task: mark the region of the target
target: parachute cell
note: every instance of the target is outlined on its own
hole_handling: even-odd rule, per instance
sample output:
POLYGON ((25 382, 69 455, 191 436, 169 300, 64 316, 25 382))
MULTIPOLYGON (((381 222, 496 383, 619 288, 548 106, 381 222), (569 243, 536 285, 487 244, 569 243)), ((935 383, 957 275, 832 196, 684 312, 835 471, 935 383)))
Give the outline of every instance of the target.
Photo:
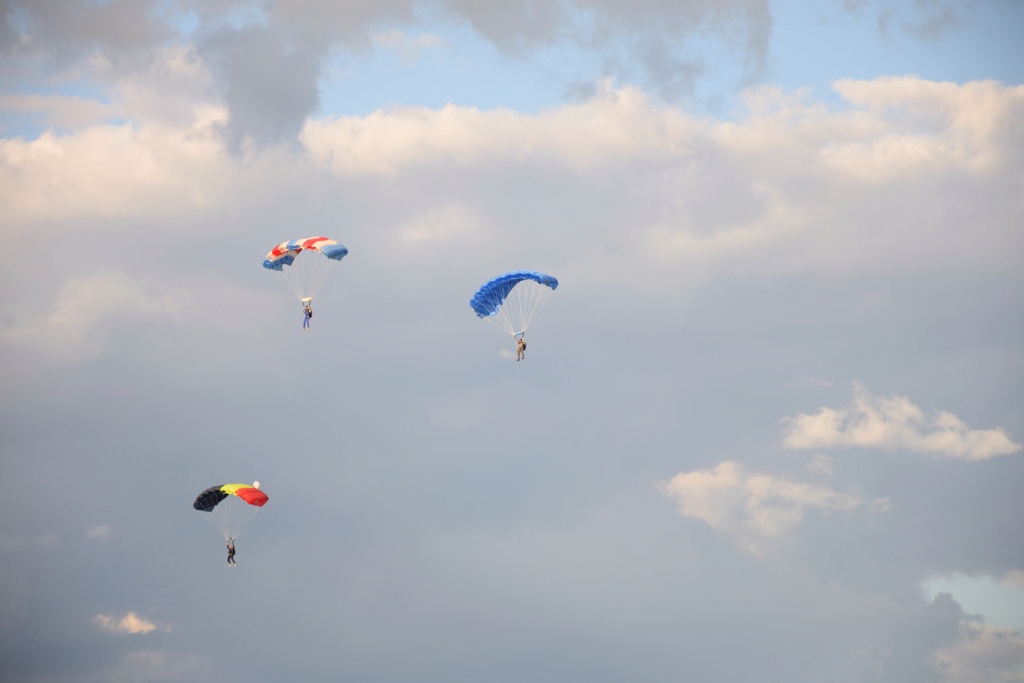
POLYGON ((291 291, 301 300, 305 302, 311 301, 318 291, 335 265, 348 253, 348 249, 334 240, 324 237, 312 237, 282 243, 272 249, 267 255, 263 264, 265 268, 280 274, 291 291))
POLYGON ((248 523, 269 499, 267 495, 258 489, 255 485, 241 484, 228 484, 211 487, 205 490, 198 495, 193 504, 193 508, 203 514, 225 539, 236 538, 248 523))
POLYGON ((521 337, 536 314, 558 286, 558 280, 552 276, 535 271, 521 270, 502 274, 485 283, 476 293, 469 304, 479 317, 492 323, 516 337, 521 337))

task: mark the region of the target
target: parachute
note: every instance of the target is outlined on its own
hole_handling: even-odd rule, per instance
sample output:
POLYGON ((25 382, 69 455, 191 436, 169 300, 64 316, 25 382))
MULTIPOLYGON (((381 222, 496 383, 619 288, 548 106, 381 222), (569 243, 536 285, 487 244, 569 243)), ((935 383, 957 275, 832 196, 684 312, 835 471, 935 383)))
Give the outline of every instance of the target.
POLYGON ((334 266, 348 253, 348 249, 334 240, 324 237, 312 237, 283 243, 273 248, 267 255, 263 265, 267 269, 280 273, 289 289, 304 303, 310 302, 321 287, 334 266))
POLYGON ((533 318, 557 287, 558 283, 557 278, 535 271, 520 270, 499 275, 486 283, 479 289, 470 301, 470 305, 479 317, 492 323, 516 337, 521 338, 533 318))
POLYGON ((253 485, 243 484, 228 484, 211 487, 199 494, 193 505, 194 509, 203 513, 204 517, 211 523, 226 540, 236 538, 248 523, 268 500, 268 496, 258 489, 259 483, 255 481, 253 485))

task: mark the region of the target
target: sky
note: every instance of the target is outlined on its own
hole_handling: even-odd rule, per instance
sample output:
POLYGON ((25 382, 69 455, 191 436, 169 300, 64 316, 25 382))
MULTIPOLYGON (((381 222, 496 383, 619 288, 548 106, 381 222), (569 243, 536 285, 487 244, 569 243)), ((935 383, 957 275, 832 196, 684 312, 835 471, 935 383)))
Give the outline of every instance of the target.
POLYGON ((187 0, 0 0, 0 229, 9 248, 0 282, 0 680, 21 683, 172 681, 824 681, 1024 682, 1024 119, 1024 5, 1010 0, 632 0, 371 2, 187 0), (560 284, 529 327, 527 359, 516 363, 512 337, 474 316, 467 302, 490 277, 521 268, 552 274, 560 284), (302 331, 302 305, 261 261, 275 244, 319 234, 350 249, 315 298, 311 331, 302 331), (224 541, 190 504, 208 486, 258 480, 270 500, 237 539, 237 568, 226 567, 224 541))

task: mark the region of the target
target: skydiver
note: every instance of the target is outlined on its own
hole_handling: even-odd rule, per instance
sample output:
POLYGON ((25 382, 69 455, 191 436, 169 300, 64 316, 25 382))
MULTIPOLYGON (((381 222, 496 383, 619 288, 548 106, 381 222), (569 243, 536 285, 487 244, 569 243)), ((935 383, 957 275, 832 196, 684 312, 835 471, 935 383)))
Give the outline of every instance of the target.
POLYGON ((526 344, 524 338, 520 337, 521 338, 517 338, 517 362, 525 358, 525 354, 526 344))
POLYGON ((234 538, 230 538, 227 543, 227 547, 228 551, 227 561, 229 566, 235 566, 236 564, 234 559, 235 553, 235 547, 233 543, 234 538))
POLYGON ((313 314, 310 303, 308 302, 304 304, 304 310, 305 316, 303 324, 303 329, 308 331, 310 327, 310 321, 313 314))

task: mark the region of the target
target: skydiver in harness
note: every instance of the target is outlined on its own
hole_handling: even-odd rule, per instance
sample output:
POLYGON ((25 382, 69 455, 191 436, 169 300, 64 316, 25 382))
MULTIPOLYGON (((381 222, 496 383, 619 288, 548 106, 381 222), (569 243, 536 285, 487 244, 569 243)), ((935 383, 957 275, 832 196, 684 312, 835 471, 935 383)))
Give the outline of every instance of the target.
POLYGON ((525 353, 526 345, 524 337, 517 337, 517 362, 525 358, 525 353))
POLYGON ((313 314, 311 307, 310 302, 304 302, 304 310, 305 316, 303 324, 303 329, 308 331, 310 327, 310 321, 313 314))
POLYGON ((235 547, 233 543, 234 538, 230 538, 227 543, 227 547, 228 551, 227 561, 229 566, 235 566, 236 564, 234 559, 235 553, 235 547))

